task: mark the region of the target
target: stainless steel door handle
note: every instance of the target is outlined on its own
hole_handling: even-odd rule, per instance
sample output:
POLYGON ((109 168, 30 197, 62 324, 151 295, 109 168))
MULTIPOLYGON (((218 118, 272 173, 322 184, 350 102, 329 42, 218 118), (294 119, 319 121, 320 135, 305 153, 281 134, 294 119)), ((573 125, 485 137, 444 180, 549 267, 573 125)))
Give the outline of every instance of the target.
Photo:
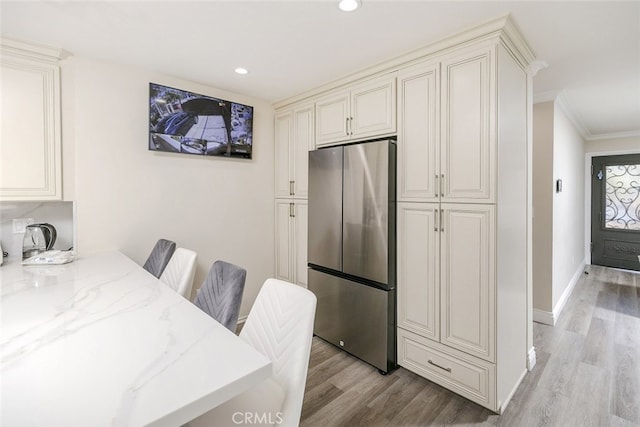
POLYGON ((436 363, 431 360, 428 360, 428 363, 436 367, 446 371, 450 373, 451 373, 451 368, 447 368, 440 365, 436 363))

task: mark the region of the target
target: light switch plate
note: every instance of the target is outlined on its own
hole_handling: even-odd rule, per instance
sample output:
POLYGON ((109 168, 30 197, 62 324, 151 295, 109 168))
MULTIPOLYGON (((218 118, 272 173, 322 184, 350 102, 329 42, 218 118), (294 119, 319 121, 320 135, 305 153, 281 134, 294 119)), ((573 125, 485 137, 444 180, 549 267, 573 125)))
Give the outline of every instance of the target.
POLYGON ((17 219, 13 219, 13 233, 16 234, 24 233, 26 229, 26 226, 34 223, 34 218, 19 218, 17 219))

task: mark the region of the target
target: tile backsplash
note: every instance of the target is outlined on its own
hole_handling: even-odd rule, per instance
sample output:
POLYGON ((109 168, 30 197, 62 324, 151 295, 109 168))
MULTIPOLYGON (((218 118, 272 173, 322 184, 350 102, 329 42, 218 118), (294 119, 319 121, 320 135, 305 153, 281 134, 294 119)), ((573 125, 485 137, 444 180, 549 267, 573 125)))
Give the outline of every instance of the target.
POLYGON ((56 228, 57 234, 57 238, 54 245, 54 249, 66 250, 72 248, 75 242, 74 213, 74 209, 73 202, 2 202, 0 205, 0 242, 4 251, 9 253, 9 258, 20 258, 22 255, 22 245, 24 233, 13 233, 13 219, 33 218, 34 223, 50 223, 56 228))

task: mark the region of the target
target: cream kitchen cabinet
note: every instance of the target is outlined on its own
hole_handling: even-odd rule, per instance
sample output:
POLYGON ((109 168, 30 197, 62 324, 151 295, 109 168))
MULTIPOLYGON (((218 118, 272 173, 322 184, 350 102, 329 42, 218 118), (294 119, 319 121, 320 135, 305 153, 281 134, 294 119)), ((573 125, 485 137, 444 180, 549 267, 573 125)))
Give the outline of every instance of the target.
POLYGON ((490 39, 474 42, 399 70, 398 179, 398 364, 497 412, 504 410, 526 371, 527 361, 528 188, 527 181, 530 88, 524 62, 515 47, 498 36, 490 39))
POLYGON ((398 326, 474 356, 495 363, 495 242, 494 205, 463 204, 400 203, 398 207, 398 228, 400 245, 398 249, 398 326))
POLYGON ((315 144, 314 137, 314 103, 296 105, 292 108, 277 112, 275 120, 275 197, 299 198, 306 199, 308 195, 308 152, 314 149, 315 144))
POLYGON ((316 145, 320 146, 347 141, 394 134, 396 130, 396 81, 395 72, 360 83, 345 89, 336 90, 316 100, 315 106, 316 138, 316 145))
POLYGON ((400 71, 398 78, 399 84, 399 158, 402 173, 399 177, 399 200, 491 203, 495 201, 495 167, 496 151, 495 138, 496 116, 492 112, 496 104, 494 74, 495 70, 496 47, 491 45, 449 55, 445 57, 400 71))
POLYGON ((62 50, 46 46, 34 45, 3 38, 0 45, 1 105, 0 170, 0 201, 55 200, 62 200, 61 165, 60 75, 59 62, 62 50))
POLYGON ((306 200, 296 200, 276 199, 275 206, 275 213, 276 225, 275 229, 276 245, 276 278, 307 287, 307 234, 308 204, 306 200))

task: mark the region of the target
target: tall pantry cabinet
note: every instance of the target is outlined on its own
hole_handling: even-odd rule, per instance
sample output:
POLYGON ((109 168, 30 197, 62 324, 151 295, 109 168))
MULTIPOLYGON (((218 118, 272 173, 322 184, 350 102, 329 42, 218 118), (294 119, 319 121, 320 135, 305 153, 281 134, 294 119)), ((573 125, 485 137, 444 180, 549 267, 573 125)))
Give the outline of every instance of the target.
POLYGON ((531 100, 530 79, 526 71, 534 56, 508 16, 501 16, 340 80, 276 104, 276 276, 306 286, 306 182, 308 149, 397 134, 397 358, 398 364, 495 412, 503 412, 526 371, 528 355, 528 281, 530 265, 529 208, 528 178, 531 100))
POLYGON ((398 364, 499 413, 505 407, 526 371, 527 289, 527 199, 528 79, 524 61, 514 47, 498 35, 400 70, 398 78, 398 160, 398 364))
POLYGON ((314 149, 314 110, 313 102, 294 105, 276 112, 275 123, 275 212, 276 264, 275 269, 276 277, 306 287, 307 283, 307 245, 308 151, 314 149))

